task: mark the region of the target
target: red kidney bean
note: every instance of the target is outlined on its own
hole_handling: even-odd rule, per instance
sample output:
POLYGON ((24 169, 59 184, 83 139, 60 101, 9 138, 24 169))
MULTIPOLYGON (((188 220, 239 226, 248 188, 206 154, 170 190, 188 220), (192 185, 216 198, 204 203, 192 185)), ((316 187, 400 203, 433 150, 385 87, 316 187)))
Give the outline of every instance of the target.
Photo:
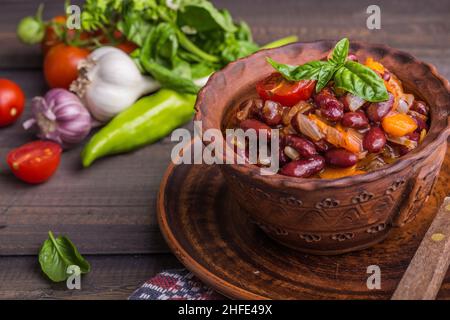
POLYGON ((320 108, 322 115, 326 118, 331 121, 338 121, 343 118, 344 112, 344 107, 343 103, 336 98, 334 94, 330 88, 327 87, 315 95, 314 99, 316 103, 320 108))
POLYGON ((406 137, 411 140, 413 141, 418 142, 420 138, 420 134, 417 132, 413 132, 408 134, 407 133, 406 137))
POLYGON ((411 151, 409 148, 403 145, 399 145, 398 147, 398 151, 400 156, 403 156, 411 151))
POLYGON ((321 107, 321 114, 327 119, 331 121, 338 121, 342 119, 344 113, 344 109, 343 105, 340 101, 336 100, 331 100, 321 107))
POLYGON ((367 118, 363 112, 348 112, 344 114, 344 115, 341 122, 344 126, 357 129, 361 129, 367 127, 369 123, 368 119, 367 118))
MULTIPOLYGON (((405 146, 400 144, 395 144, 393 145, 397 146, 400 156, 402 156, 408 153, 413 150, 405 146)), ((407 138, 413 141, 418 142, 420 138, 420 134, 417 132, 413 132, 406 135, 407 138)))
POLYGON ((424 129, 428 131, 428 126, 427 122, 420 117, 412 114, 410 114, 411 118, 416 122, 417 126, 417 127, 416 131, 420 132, 424 129))
POLYGON ((263 101, 260 99, 248 99, 241 103, 240 107, 239 105, 239 110, 236 115, 237 119, 241 121, 250 118, 260 117, 261 110, 263 107, 263 101))
POLYGON ((313 142, 316 148, 319 152, 323 153, 327 151, 331 148, 330 144, 324 139, 320 139, 322 140, 315 141, 313 142))
POLYGON ((415 111, 423 115, 428 116, 429 111, 429 107, 427 106, 425 102, 416 100, 413 103, 412 107, 411 105, 411 110, 415 111))
POLYGON ((282 167, 290 161, 292 160, 284 153, 285 143, 284 139, 280 139, 279 144, 279 167, 282 167))
POLYGON ((279 166, 282 167, 286 164, 291 160, 284 152, 284 146, 283 149, 280 145, 279 154, 279 166))
POLYGON ((377 153, 381 151, 385 145, 386 143, 386 137, 383 131, 378 127, 372 127, 365 135, 363 141, 363 145, 364 149, 365 149, 371 153, 377 153))
POLYGON ((310 141, 304 138, 294 135, 287 135, 284 137, 285 145, 293 148, 299 153, 301 157, 308 158, 312 156, 317 154, 317 151, 314 144, 310 141))
POLYGON ((308 159, 298 160, 292 161, 282 167, 280 173, 287 176, 297 177, 304 178, 309 177, 320 172, 325 166, 325 160, 322 156, 316 155, 308 159))
POLYGON ((326 162, 331 165, 344 168, 349 167, 350 167, 356 164, 358 160, 358 158, 355 154, 348 151, 344 149, 332 149, 328 151, 327 151, 325 155, 326 162))
POLYGON ((282 106, 279 103, 268 100, 264 103, 264 104, 261 115, 264 122, 270 126, 276 126, 280 124, 282 120, 282 116, 283 110, 282 106))
POLYGON ((380 122, 391 110, 393 106, 394 102, 394 96, 390 93, 388 93, 389 97, 387 101, 372 103, 367 107, 366 112, 367 115, 369 119, 370 120, 374 122, 380 122))
POLYGON ((264 129, 267 130, 267 138, 270 139, 271 133, 271 129, 269 126, 262 122, 254 119, 245 119, 247 120, 243 120, 240 124, 240 127, 245 131, 250 130, 248 129, 253 129, 255 130, 257 135, 259 135, 260 130, 264 129))

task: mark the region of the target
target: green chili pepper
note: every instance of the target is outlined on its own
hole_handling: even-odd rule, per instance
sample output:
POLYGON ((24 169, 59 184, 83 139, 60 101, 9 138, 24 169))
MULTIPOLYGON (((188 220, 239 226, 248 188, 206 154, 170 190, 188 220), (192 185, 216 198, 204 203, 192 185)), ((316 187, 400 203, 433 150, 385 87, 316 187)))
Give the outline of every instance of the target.
POLYGON ((154 142, 166 136, 176 128, 189 121, 194 113, 194 107, 196 96, 188 94, 181 94, 168 89, 162 89, 153 95, 142 98, 130 107, 118 115, 112 120, 107 125, 94 135, 85 147, 82 153, 82 162, 84 167, 88 167, 97 159, 109 155, 128 152, 154 142))

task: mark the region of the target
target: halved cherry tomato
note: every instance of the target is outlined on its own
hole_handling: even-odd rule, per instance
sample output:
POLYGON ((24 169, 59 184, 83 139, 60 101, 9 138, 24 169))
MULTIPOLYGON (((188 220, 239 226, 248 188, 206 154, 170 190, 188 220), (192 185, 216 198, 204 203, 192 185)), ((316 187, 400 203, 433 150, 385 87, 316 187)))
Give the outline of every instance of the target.
POLYGON ((58 44, 49 51, 44 60, 44 73, 46 81, 51 88, 62 88, 69 89, 70 84, 78 77, 78 64, 88 56, 90 52, 86 49, 62 44, 58 44))
POLYGON ((316 80, 303 80, 296 82, 286 80, 280 73, 273 73, 272 75, 257 83, 256 88, 260 97, 265 100, 270 100, 281 103, 284 106, 290 107, 302 100, 308 100, 311 96, 315 87, 316 80))
POLYGON ((0 79, 0 127, 6 126, 12 124, 19 118, 23 111, 25 102, 25 96, 23 92, 19 86, 15 83, 7 79, 0 79))
POLYGON ((59 166, 62 149, 58 144, 47 141, 33 141, 11 151, 10 152, 7 157, 7 162, 15 176, 24 181, 31 184, 38 184, 47 181, 55 172, 59 166))

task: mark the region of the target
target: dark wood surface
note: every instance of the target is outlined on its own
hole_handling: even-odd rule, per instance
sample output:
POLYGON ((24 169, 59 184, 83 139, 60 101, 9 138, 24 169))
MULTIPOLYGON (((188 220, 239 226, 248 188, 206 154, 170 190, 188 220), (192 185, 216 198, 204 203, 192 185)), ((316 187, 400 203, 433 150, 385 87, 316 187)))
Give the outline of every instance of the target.
MULTIPOLYGON (((203 165, 181 165, 170 168, 162 185, 163 192, 159 198, 159 218, 161 222, 162 231, 176 255, 193 272, 206 283, 228 297, 239 299, 389 299, 392 295, 448 191, 448 186, 450 179, 450 150, 448 150, 447 157, 436 185, 428 200, 415 220, 401 228, 393 228, 384 241, 370 248, 337 256, 321 256, 302 253, 285 247, 272 240, 255 225, 246 213, 235 201, 218 167, 203 165), (367 268, 373 264, 379 267, 381 276, 380 289, 369 290, 367 286, 368 273, 367 268), (175 196, 178 185, 184 186, 175 196)), ((438 299, 450 299, 450 271, 440 288, 438 299)), ((416 275, 431 274, 429 267, 417 270, 416 275)), ((443 262, 446 254, 441 252, 443 262)), ((442 228, 440 232, 446 233, 444 226, 442 228)))
MULTIPOLYGON (((124 299, 142 282, 162 269, 181 266, 170 253, 159 231, 155 218, 157 192, 161 178, 170 158, 171 141, 167 139, 130 154, 108 158, 97 162, 89 169, 81 169, 79 154, 81 146, 64 154, 61 167, 54 178, 45 185, 31 187, 18 182, 10 173, 3 160, 0 165, 0 298, 101 298, 124 299), (93 272, 82 280, 83 289, 79 292, 69 291, 46 280, 39 272, 36 253, 48 230, 66 233, 88 257, 93 265, 93 272)), ((407 51, 427 62, 433 63, 444 76, 450 79, 450 2, 445 0, 421 1, 378 1, 382 11, 382 29, 371 31, 366 28, 366 8, 372 1, 343 0, 339 1, 303 1, 291 0, 271 1, 263 0, 241 1, 213 1, 222 7, 227 7, 236 18, 246 20, 252 27, 257 42, 264 43, 286 35, 295 34, 302 40, 335 39, 345 36, 360 40, 384 43, 407 51)), ((27 96, 27 107, 32 96, 45 93, 46 88, 40 67, 42 60, 39 47, 25 46, 15 38, 16 23, 24 16, 35 13, 39 1, 23 0, 2 0, 0 6, 0 76, 19 82, 27 96)), ((31 139, 18 123, 0 131, 0 160, 4 158, 9 150, 31 139)), ((45 14, 48 18, 63 11, 63 1, 47 0, 45 14)), ((28 111, 21 119, 27 118, 28 111)))

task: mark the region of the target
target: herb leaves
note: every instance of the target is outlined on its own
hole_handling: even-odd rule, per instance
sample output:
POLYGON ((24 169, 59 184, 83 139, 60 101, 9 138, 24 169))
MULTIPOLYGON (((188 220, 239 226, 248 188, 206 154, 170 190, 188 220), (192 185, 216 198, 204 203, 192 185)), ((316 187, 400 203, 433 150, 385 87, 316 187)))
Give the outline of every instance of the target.
POLYGON ((362 98, 367 101, 374 102, 384 101, 388 99, 388 94, 383 80, 371 69, 357 62, 347 60, 349 49, 349 40, 345 38, 337 43, 328 61, 313 61, 297 66, 278 63, 270 58, 267 59, 270 64, 288 80, 292 81, 309 80, 317 80, 316 88, 316 92, 320 91, 326 86, 329 81, 333 79, 335 83, 335 87, 342 89, 362 98))
POLYGON ((179 0, 175 1, 159 0, 86 0, 82 13, 82 23, 84 31, 106 30, 108 34, 118 30, 128 39, 140 46, 132 55, 143 73, 151 75, 164 87, 185 93, 197 93, 199 89, 196 80, 201 80, 230 62, 259 50, 259 46, 253 41, 250 29, 245 23, 233 21, 232 17, 227 10, 218 9, 209 0, 179 0))
POLYGON ((90 270, 90 264, 83 258, 74 244, 65 236, 54 237, 53 233, 49 230, 49 237, 43 244, 39 253, 39 261, 42 270, 52 281, 57 282, 65 281, 68 277, 67 271, 69 266, 74 265, 79 266, 81 273, 88 273, 90 270))

